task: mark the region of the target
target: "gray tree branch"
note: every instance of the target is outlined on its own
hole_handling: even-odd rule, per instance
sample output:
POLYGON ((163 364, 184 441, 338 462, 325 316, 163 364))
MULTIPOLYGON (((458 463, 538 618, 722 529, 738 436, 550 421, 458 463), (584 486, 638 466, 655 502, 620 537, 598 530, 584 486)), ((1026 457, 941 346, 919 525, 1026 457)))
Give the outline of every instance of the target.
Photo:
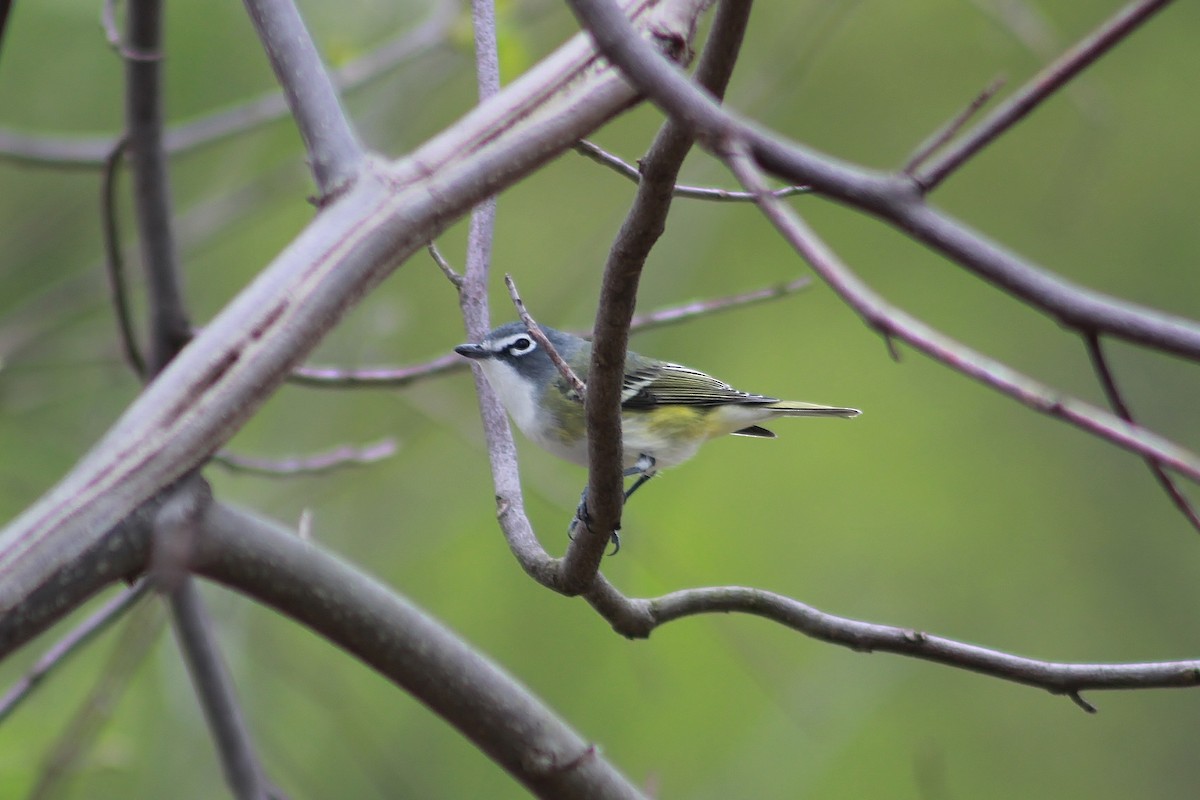
MULTIPOLYGON (((390 165, 370 159, 362 176, 336 197, 282 253, 192 341, 63 480, 0 533, 0 613, 7 611, 164 486, 205 461, 259 407, 299 361, 355 302, 449 223, 484 198, 530 172, 636 101, 636 93, 595 55, 589 37, 580 35, 410 156, 390 165)), ((635 5, 638 25, 687 37, 707 0, 664 0, 635 5)))

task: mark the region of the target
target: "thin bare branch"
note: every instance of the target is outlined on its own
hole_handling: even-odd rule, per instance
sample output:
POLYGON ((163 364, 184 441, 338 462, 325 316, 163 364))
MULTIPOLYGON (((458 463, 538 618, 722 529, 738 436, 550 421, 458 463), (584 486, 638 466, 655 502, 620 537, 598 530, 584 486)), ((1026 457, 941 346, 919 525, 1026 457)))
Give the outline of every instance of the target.
POLYGON ((392 437, 374 443, 358 447, 345 445, 326 452, 302 457, 282 459, 269 459, 246 456, 223 451, 212 458, 215 462, 235 472, 253 474, 266 477, 292 477, 327 473, 348 467, 370 465, 390 457, 397 452, 397 443, 392 437))
MULTIPOLYGON (((437 0, 426 18, 416 27, 403 32, 374 50, 338 68, 334 75, 335 84, 347 92, 363 87, 417 55, 444 43, 459 11, 456 0, 437 0)), ((272 92, 261 97, 172 126, 165 131, 166 150, 172 155, 187 154, 283 118, 288 115, 288 105, 282 92, 272 92)), ((0 129, 0 158, 58 168, 88 168, 101 166, 107 153, 111 152, 116 140, 112 136, 86 137, 52 134, 26 134, 0 129)), ((114 47, 119 48, 119 40, 113 37, 114 47)), ((107 0, 106 13, 114 1, 107 0)))
MULTIPOLYGON (((688 616, 705 613, 746 613, 771 619, 811 637, 862 652, 886 652, 913 657, 1043 689, 1081 701, 1078 695, 1081 691, 1163 688, 1188 688, 1200 686, 1200 660, 1129 663, 1070 663, 1041 661, 925 633, 918 630, 878 624, 829 614, 789 598, 764 590, 733 586, 685 590, 644 601, 648 610, 647 617, 652 627, 688 616)), ((648 635, 649 630, 621 631, 631 636, 648 635)), ((1085 710, 1092 710, 1088 704, 1080 703, 1085 710)))
POLYGON ((629 329, 631 334, 666 326, 724 311, 786 297, 809 288, 813 284, 810 277, 802 277, 785 283, 732 295, 717 297, 668 307, 641 315, 636 315, 632 318, 629 329))
POLYGON ((290 0, 245 0, 245 4, 299 129, 320 195, 318 204, 325 203, 355 177, 366 153, 341 106, 334 84, 294 3, 290 0))
POLYGON ((1143 23, 1168 5, 1172 0, 1139 0, 1128 5, 1038 73, 1009 99, 998 107, 957 143, 946 150, 913 176, 923 192, 928 193, 998 136, 1009 129, 1093 62, 1126 38, 1143 23))
POLYGON ((761 192, 759 206, 784 237, 852 308, 873 328, 911 345, 938 361, 1015 399, 1033 409, 1062 420, 1137 454, 1158 460, 1200 482, 1200 457, 1165 438, 1031 379, 1003 364, 961 344, 888 303, 861 280, 824 244, 793 209, 767 194, 763 176, 746 149, 733 143, 727 160, 731 168, 749 190, 761 192))
MULTIPOLYGON (((392 389, 406 387, 417 381, 467 369, 470 365, 454 354, 450 353, 424 363, 406 367, 384 367, 349 369, 333 367, 301 366, 294 369, 289 379, 291 383, 312 388, 371 388, 392 389)), ((630 325, 630 334, 676 324, 713 314, 787 297, 811 286, 811 278, 803 277, 787 283, 740 293, 684 303, 667 307, 634 317, 630 325)), ((592 336, 590 331, 575 330, 575 334, 586 338, 592 336)))
POLYGON ((545 352, 581 403, 585 400, 587 393, 586 385, 578 376, 573 369, 558 352, 527 309, 519 294, 515 281, 510 274, 506 274, 504 280, 515 308, 519 317, 532 337, 545 352))
MULTIPOLYGON (((636 183, 640 181, 641 174, 638 168, 587 140, 582 140, 573 147, 576 152, 636 183)), ((754 198, 752 194, 746 192, 709 187, 701 187, 678 184, 673 187, 673 196, 717 202, 752 202, 754 198)), ((812 192, 809 186, 789 186, 774 190, 774 194, 779 197, 787 197, 812 192)))
POLYGON ((943 126, 919 145, 901 170, 906 175, 913 176, 917 169, 937 151, 953 139, 966 124, 1006 83, 1006 78, 999 77, 981 91, 970 103, 943 126))
POLYGON ((40 683, 82 647, 119 620, 146 595, 149 585, 147 581, 141 580, 130 588, 123 590, 50 647, 18 681, 0 699, 0 724, 32 693, 40 683))
POLYGON ((449 263, 444 257, 434 242, 429 242, 427 249, 429 253, 442 273, 457 291, 461 291, 464 279, 449 263))
POLYGON ((146 364, 136 340, 124 267, 124 258, 120 242, 120 228, 117 216, 117 180, 126 150, 126 139, 121 139, 106 161, 101 183, 101 213, 105 271, 108 278, 111 298, 118 329, 118 337, 126 360, 136 376, 144 379, 146 375, 146 364))
POLYGON ((424 363, 406 367, 387 367, 352 369, 332 367, 301 366, 294 368, 289 377, 289 382, 306 387, 335 389, 352 388, 375 388, 392 389, 406 387, 418 381, 448 373, 465 370, 469 365, 464 363, 461 357, 451 353, 424 363))
POLYGON ((267 800, 276 793, 267 779, 236 696, 234 685, 221 656, 210 616, 194 580, 186 580, 170 593, 170 603, 176 636, 196 692, 215 742, 227 783, 233 795, 240 800, 267 800))
MULTIPOLYGON (((1099 336, 1093 333, 1083 336, 1090 359, 1109 404, 1120 418, 1131 424, 1136 424, 1131 411, 1122 396, 1103 350, 1099 336)), ((1172 478, 1156 459, 1146 458, 1147 466, 1173 503, 1194 529, 1200 532, 1200 515, 1172 478)))
POLYGON ((129 0, 125 50, 142 55, 126 58, 126 108, 128 153, 131 161, 134 202, 143 270, 146 275, 150 318, 148 329, 149 348, 145 375, 156 375, 190 339, 191 327, 182 296, 177 248, 174 234, 172 201, 167 160, 162 143, 162 66, 161 57, 163 14, 161 0, 129 0))

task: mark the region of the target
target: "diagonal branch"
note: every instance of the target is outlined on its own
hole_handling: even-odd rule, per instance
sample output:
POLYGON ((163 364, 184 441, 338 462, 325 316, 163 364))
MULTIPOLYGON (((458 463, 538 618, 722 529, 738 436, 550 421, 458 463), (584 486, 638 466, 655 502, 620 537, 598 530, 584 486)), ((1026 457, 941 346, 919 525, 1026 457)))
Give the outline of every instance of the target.
MULTIPOLYGON (((587 140, 582 140, 574 146, 576 152, 630 180, 637 183, 641 180, 641 174, 638 168, 587 140)), ((678 184, 673 187, 672 194, 676 197, 721 202, 751 202, 755 199, 751 193, 710 187, 701 187, 678 184)), ((773 191, 778 197, 785 197, 810 193, 812 188, 805 186, 787 186, 773 191)))
POLYGON ((0 699, 0 724, 8 717, 53 670, 65 663, 68 658, 115 622, 123 618, 147 593, 149 581, 141 580, 111 599, 46 651, 35 663, 0 699))
POLYGON ((961 344, 888 303, 861 280, 824 244, 793 209, 769 195, 763 175, 745 148, 732 145, 728 160, 730 167, 747 188, 760 193, 759 205, 765 215, 789 243, 870 326, 886 335, 906 342, 938 361, 1015 399, 1033 409, 1070 423, 1130 451, 1157 460, 1200 482, 1200 457, 1165 438, 1020 374, 1006 365, 961 344))
POLYGON ((321 195, 319 202, 324 202, 355 176, 365 153, 342 108, 333 81, 322 63, 315 45, 292 0, 245 0, 245 4, 286 98, 306 148, 315 180, 321 195))

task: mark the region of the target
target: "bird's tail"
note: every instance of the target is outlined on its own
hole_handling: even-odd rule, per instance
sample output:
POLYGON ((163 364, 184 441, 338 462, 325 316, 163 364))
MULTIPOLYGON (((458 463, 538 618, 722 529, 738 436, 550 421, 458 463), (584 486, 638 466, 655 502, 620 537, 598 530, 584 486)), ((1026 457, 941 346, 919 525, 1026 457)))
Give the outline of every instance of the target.
POLYGON ((776 411, 782 416, 840 417, 845 418, 852 418, 861 414, 860 410, 852 408, 828 406, 797 401, 780 401, 764 406, 776 411))

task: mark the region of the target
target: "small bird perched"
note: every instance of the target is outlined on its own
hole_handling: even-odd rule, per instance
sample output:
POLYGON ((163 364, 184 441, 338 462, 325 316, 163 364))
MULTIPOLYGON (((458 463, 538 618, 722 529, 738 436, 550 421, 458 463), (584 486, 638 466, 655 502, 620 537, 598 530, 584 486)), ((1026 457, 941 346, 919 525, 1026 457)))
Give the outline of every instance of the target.
MULTIPOLYGON (((692 457, 706 440, 726 434, 773 438, 775 433, 757 424, 778 417, 806 416, 851 418, 861 413, 858 409, 789 401, 740 391, 702 372, 681 365, 649 358, 630 351, 626 356, 621 415, 625 475, 639 478, 625 494, 626 499, 659 470, 677 465, 692 457)), ((458 345, 454 351, 476 362, 523 434, 551 453, 585 467, 588 462, 586 418, 581 399, 522 322, 512 322, 492 330, 481 342, 458 345)), ((580 376, 586 376, 591 356, 591 343, 579 337, 543 326, 541 330, 562 359, 580 376)))

